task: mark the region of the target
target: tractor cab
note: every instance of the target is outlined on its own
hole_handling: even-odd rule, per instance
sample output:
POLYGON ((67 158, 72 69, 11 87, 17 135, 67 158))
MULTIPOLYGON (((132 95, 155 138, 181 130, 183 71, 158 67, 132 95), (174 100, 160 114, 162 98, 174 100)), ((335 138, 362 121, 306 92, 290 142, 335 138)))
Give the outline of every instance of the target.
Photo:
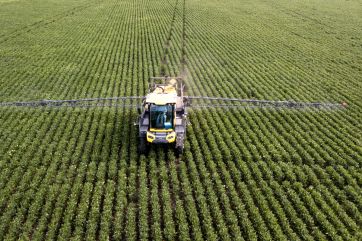
POLYGON ((160 131, 165 131, 172 130, 174 125, 173 126, 174 109, 174 105, 172 104, 161 105, 151 104, 150 107, 150 129, 154 130, 155 131, 159 130, 160 131))
POLYGON ((185 132, 186 114, 183 102, 183 95, 182 90, 179 90, 181 87, 176 79, 166 79, 164 80, 170 80, 166 83, 156 84, 151 85, 149 92, 143 100, 142 110, 140 110, 139 126, 140 134, 140 142, 139 149, 141 153, 145 152, 150 144, 174 144, 179 151, 177 152, 182 152, 183 146, 183 140, 185 132))
POLYGON ((175 119, 176 115, 175 111, 175 107, 177 100, 177 93, 175 88, 171 85, 157 85, 153 92, 147 95, 145 102, 148 109, 149 126, 147 132, 147 142, 152 143, 170 143, 175 142, 176 138, 175 127, 175 119))

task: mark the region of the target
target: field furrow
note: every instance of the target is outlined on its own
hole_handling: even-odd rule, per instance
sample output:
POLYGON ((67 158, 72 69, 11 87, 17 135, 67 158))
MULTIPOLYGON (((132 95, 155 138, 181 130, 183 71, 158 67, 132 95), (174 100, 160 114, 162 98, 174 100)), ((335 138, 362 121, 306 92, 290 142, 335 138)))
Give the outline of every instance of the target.
MULTIPOLYGON (((222 2, 213 0, 136 0, 26 1, 0 0, 0 102, 132 96, 142 96, 147 93, 151 76, 183 76, 186 96, 208 96, 251 99, 346 103, 346 108, 333 110, 272 108, 188 108, 188 122, 184 153, 179 157, 172 146, 152 145, 147 155, 138 154, 137 108, 115 107, 38 107, 0 106, 0 240, 362 240, 362 89, 361 0, 301 1, 227 0, 222 2)), ((220 102, 193 100, 192 104, 224 104, 220 102)), ((135 100, 125 100, 124 105, 140 104, 135 100)))

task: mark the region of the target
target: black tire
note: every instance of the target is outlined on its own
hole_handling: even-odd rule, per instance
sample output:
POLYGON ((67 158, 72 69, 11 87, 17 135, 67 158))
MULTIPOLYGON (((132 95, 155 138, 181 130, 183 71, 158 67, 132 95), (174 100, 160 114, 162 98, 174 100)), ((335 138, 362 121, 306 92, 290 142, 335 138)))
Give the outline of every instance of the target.
POLYGON ((176 149, 176 156, 179 157, 183 154, 184 148, 181 146, 177 146, 176 149))
POLYGON ((140 137, 139 140, 138 150, 139 154, 147 154, 148 148, 146 140, 144 137, 140 137))

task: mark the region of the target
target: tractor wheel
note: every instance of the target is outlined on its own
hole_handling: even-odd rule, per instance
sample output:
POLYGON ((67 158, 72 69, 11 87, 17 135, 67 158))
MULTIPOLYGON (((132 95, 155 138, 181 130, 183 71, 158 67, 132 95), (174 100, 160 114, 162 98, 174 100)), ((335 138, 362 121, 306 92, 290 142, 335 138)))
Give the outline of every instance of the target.
POLYGON ((183 154, 184 148, 184 135, 180 133, 181 134, 178 134, 175 145, 176 152, 176 156, 179 157, 183 154))
POLYGON ((138 150, 139 154, 147 154, 147 152, 148 148, 147 143, 144 137, 140 137, 139 140, 138 150))
POLYGON ((176 149, 176 156, 179 157, 183 154, 183 149, 185 149, 181 146, 177 146, 176 149))

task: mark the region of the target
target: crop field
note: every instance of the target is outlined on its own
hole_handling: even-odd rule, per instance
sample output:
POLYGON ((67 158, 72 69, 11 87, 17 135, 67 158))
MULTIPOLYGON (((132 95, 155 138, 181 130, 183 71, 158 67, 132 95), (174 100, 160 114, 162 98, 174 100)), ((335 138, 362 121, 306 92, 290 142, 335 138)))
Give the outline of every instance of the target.
POLYGON ((159 75, 184 76, 188 95, 261 99, 348 103, 348 108, 334 110, 249 108, 215 108, 190 110, 184 154, 177 158, 173 149, 161 146, 152 147, 148 155, 139 155, 137 151, 137 110, 129 108, 40 108, 0 106, 0 240, 296 240, 362 240, 362 0, 356 0, 133 0, 0 0, 0 102, 51 99, 74 99, 96 97, 137 96, 146 94, 150 77, 159 75))

